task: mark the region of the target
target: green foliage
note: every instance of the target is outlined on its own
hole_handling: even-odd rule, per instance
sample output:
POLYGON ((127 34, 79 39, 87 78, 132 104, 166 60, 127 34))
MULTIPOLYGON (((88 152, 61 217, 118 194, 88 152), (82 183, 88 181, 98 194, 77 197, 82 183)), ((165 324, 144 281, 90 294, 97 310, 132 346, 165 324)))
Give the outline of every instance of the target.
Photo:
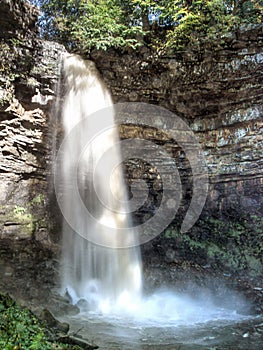
POLYGON ((255 24, 260 22, 262 15, 257 4, 261 1, 232 1, 214 0, 212 1, 200 0, 189 1, 190 6, 180 7, 178 11, 174 11, 173 18, 176 24, 171 30, 167 31, 166 39, 162 46, 158 46, 160 50, 168 50, 172 49, 177 50, 182 50, 199 42, 203 38, 208 38, 212 39, 218 36, 238 28, 243 24, 255 24), (241 10, 243 7, 250 8, 249 12, 241 10))
POLYGON ((29 310, 23 308, 19 306, 9 297, 5 295, 0 294, 0 348, 8 350, 15 349, 40 349, 52 349, 51 345, 48 341, 43 327, 39 323, 35 316, 32 315, 29 310))
POLYGON ((136 48, 140 45, 145 44, 155 47, 158 51, 180 50, 199 41, 200 37, 214 37, 216 33, 220 34, 249 23, 259 23, 262 19, 262 0, 179 0, 163 0, 159 1, 147 0, 64 0, 30 0, 42 7, 43 15, 40 20, 43 35, 48 38, 54 39, 64 44, 70 49, 82 52, 88 52, 94 48, 105 50, 110 47, 119 48, 136 48))
POLYGON ((40 0, 41 7, 44 12, 44 16, 40 19, 43 31, 45 37, 57 40, 66 45, 69 49, 87 52, 93 48, 105 50, 109 47, 130 47, 135 48, 140 44, 136 37, 136 35, 141 33, 141 28, 137 26, 131 26, 127 24, 127 18, 123 7, 120 1, 112 0, 92 0, 88 1, 84 0, 40 0))
POLYGON ((45 350, 58 349, 56 350, 71 349, 80 350, 79 346, 71 346, 58 343, 49 340, 47 330, 29 310, 20 306, 12 299, 8 295, 0 293, 0 349, 7 350, 45 350))
POLYGON ((262 231, 263 223, 263 218, 252 214, 249 219, 242 219, 239 221, 230 221, 228 222, 211 217, 211 218, 199 222, 200 227, 196 226, 193 232, 183 234, 178 229, 172 225, 164 231, 163 235, 166 239, 170 239, 176 242, 177 248, 181 250, 186 257, 192 257, 198 262, 201 256, 203 263, 208 263, 212 266, 232 273, 245 271, 248 275, 255 276, 262 275, 263 261, 262 262, 263 242, 263 235, 262 231))
POLYGON ((124 24, 123 15, 121 8, 117 6, 115 1, 107 0, 102 0, 100 1, 91 1, 87 2, 85 1, 81 10, 81 16, 72 24, 72 32, 73 38, 78 41, 80 47, 86 51, 88 51, 94 47, 105 50, 109 47, 123 47, 128 46, 134 48, 139 44, 133 35, 140 31, 138 27, 129 27, 124 24))

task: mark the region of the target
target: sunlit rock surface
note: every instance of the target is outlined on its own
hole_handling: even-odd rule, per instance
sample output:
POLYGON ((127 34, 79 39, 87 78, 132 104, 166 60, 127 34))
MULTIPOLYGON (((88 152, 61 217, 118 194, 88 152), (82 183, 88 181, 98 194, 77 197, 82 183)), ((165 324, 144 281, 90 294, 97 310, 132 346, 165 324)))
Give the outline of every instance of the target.
POLYGON ((60 73, 58 62, 64 49, 59 44, 42 41, 37 38, 37 30, 35 26, 39 12, 23 1, 12 1, 2 0, 1 5, 0 19, 1 23, 0 44, 1 49, 0 82, 0 214, 1 239, 27 239, 40 241, 45 244, 49 244, 50 238, 50 222, 47 209, 47 178, 50 171, 51 153, 50 144, 52 127, 49 121, 51 117, 51 106, 55 91, 55 86, 60 73))

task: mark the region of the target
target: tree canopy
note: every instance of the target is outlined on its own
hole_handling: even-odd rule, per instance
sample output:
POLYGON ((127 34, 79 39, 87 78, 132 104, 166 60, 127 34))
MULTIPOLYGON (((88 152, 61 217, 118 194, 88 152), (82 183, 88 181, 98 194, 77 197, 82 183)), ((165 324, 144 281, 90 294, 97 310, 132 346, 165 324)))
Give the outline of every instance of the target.
POLYGON ((151 46, 158 50, 165 50, 169 49, 178 50, 190 45, 201 37, 213 35, 235 29, 243 24, 258 23, 262 20, 262 14, 263 0, 164 0, 159 1, 145 0, 30 0, 42 9, 43 16, 39 19, 42 35, 46 38, 56 40, 64 44, 70 49, 87 52, 93 49, 106 49, 110 47, 121 48, 135 48, 143 44, 151 46))

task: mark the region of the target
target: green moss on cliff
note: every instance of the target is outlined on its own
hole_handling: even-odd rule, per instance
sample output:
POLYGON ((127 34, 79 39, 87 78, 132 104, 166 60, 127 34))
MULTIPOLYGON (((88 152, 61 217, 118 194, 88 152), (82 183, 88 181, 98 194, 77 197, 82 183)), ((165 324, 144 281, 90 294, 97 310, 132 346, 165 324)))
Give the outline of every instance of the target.
POLYGON ((189 258, 194 260, 203 264, 207 264, 213 268, 218 268, 226 272, 235 273, 246 273, 252 276, 258 276, 262 274, 263 266, 262 260, 263 244, 263 235, 262 230, 263 222, 263 218, 254 215, 249 219, 244 219, 237 222, 231 221, 228 222, 214 218, 199 221, 197 225, 188 233, 182 234, 176 227, 172 226, 164 231, 165 238, 175 242, 176 249, 180 251, 183 258, 189 258))
POLYGON ((6 231, 12 236, 14 235, 19 238, 33 238, 35 233, 39 228, 44 228, 48 230, 49 224, 45 217, 43 217, 43 210, 45 210, 45 196, 42 194, 36 194, 27 204, 26 206, 12 205, 4 205, 0 206, 0 226, 3 230, 4 226, 6 231))
POLYGON ((32 233, 34 228, 34 220, 33 215, 29 212, 27 208, 16 206, 15 207, 13 210, 13 216, 14 220, 19 222, 23 227, 25 233, 29 233, 28 234, 30 237, 32 233))

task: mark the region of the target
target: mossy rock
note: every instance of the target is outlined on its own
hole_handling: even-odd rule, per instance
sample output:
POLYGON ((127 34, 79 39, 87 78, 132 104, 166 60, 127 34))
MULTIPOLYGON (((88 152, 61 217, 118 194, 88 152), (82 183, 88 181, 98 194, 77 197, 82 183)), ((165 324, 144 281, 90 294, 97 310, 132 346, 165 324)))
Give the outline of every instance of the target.
POLYGON ((0 293, 0 348, 8 350, 50 350, 54 349, 61 350, 65 349, 80 350, 85 348, 77 345, 63 344, 56 340, 50 338, 50 329, 46 328, 32 312, 26 308, 22 307, 15 302, 9 295, 0 293))
POLYGON ((161 239, 165 240, 169 240, 171 245, 180 253, 182 258, 193 260, 197 263, 202 264, 208 264, 215 269, 219 269, 224 272, 236 273, 240 274, 244 273, 254 277, 262 275, 262 270, 263 264, 262 260, 263 242, 262 237, 263 219, 253 214, 252 216, 234 221, 229 221, 212 217, 205 220, 200 220, 188 233, 181 233, 178 227, 174 225, 170 225, 164 232, 161 239))

